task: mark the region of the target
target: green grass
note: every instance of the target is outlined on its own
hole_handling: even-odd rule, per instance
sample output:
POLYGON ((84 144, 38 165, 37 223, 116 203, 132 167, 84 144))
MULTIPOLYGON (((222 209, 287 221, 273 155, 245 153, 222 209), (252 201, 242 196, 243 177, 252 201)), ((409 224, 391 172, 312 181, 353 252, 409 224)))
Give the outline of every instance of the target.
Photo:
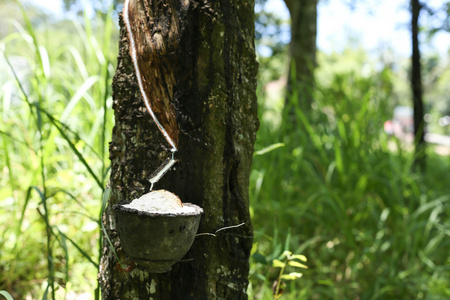
MULTIPOLYGON (((430 150, 426 174, 410 172, 414 154, 398 145, 398 151, 390 151, 389 141, 382 131, 382 123, 392 115, 392 83, 388 71, 362 76, 352 71, 328 71, 325 64, 321 69, 312 109, 308 112, 301 111, 293 99, 290 104, 293 114, 283 111, 284 100, 259 94, 259 113, 261 121, 251 175, 251 212, 255 234, 249 288, 250 299, 272 299, 272 284, 281 275, 278 261, 286 262, 286 250, 306 256, 308 269, 302 270, 303 276, 278 287, 286 290, 280 299, 446 299, 450 297, 449 219, 450 189, 448 182, 449 158, 435 155, 430 150)), ((117 30, 111 19, 86 20, 60 23, 60 29, 36 27, 24 21, 16 24, 17 31, 0 40, 0 111, 0 290, 9 292, 16 300, 26 297, 63 299, 69 295, 87 292, 99 297, 96 280, 100 253, 99 216, 109 192, 105 190, 109 168, 107 145, 113 124, 111 108, 111 83, 117 51, 117 30)), ((286 265, 282 275, 297 274, 295 266, 286 265)))
POLYGON ((430 152, 426 174, 418 174, 411 171, 413 159, 412 153, 404 150, 394 151, 389 150, 387 137, 383 134, 383 123, 387 118, 389 93, 379 88, 383 77, 360 78, 354 74, 336 74, 329 86, 318 86, 313 108, 308 114, 301 111, 293 98, 289 104, 295 108, 295 117, 283 116, 279 128, 270 123, 279 121, 264 118, 275 114, 267 113, 264 94, 260 98, 260 114, 262 121, 256 145, 256 150, 281 142, 285 146, 261 155, 255 155, 251 180, 251 206, 258 252, 252 256, 251 299, 272 299, 271 286, 277 275, 271 263, 286 249, 307 256, 309 269, 303 272, 303 277, 288 284, 284 297, 290 299, 443 299, 450 297, 450 238, 450 187, 448 183, 449 158, 438 156, 430 152))
POLYGON ((0 286, 17 299, 25 298, 27 294, 35 298, 63 299, 70 292, 94 291, 98 298, 96 276, 101 246, 99 220, 103 192, 106 185, 109 164, 107 149, 108 137, 112 128, 111 99, 111 81, 114 70, 113 63, 117 50, 111 43, 114 34, 112 18, 92 22, 86 17, 82 26, 79 22, 63 23, 61 29, 44 30, 34 28, 23 10, 23 26, 16 22, 17 32, 0 39, 0 64, 5 73, 0 84, 0 112, 3 121, 0 127, 1 186, 0 201, 0 286), (66 29, 71 34, 70 43, 65 39, 53 39, 65 33, 66 29), (102 31, 101 39, 93 31, 102 31))

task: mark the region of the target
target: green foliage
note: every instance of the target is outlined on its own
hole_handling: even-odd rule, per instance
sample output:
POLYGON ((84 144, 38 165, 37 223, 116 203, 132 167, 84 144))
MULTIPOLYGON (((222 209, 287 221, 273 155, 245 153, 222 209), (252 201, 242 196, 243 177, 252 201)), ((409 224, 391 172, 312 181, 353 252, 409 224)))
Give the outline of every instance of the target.
POLYGON ((260 71, 258 75, 259 81, 268 82, 279 78, 284 75, 287 71, 286 59, 290 37, 290 27, 289 20, 282 20, 277 14, 266 11, 266 0, 257 0, 255 10, 255 30, 256 50, 260 67, 260 71))
POLYGON ((82 2, 84 1, 76 0, 63 0, 64 7, 66 11, 73 11, 77 13, 82 15, 83 13, 86 9, 86 5, 90 5, 92 9, 98 13, 103 14, 111 13, 110 12, 110 8, 112 7, 117 8, 119 4, 125 2, 122 0, 98 0, 89 2, 89 4, 85 3, 82 2))
POLYGON ((255 299, 269 299, 272 295, 270 288, 277 277, 270 269, 269 261, 286 249, 308 256, 308 269, 299 281, 289 282, 284 297, 288 299, 436 299, 444 299, 450 294, 450 273, 449 238, 450 188, 446 180, 450 163, 448 158, 430 154, 428 172, 422 175, 411 173, 413 155, 383 133, 383 122, 390 117, 390 83, 383 71, 362 76, 356 72, 332 73, 325 83, 319 81, 314 96, 313 110, 306 115, 301 111, 295 98, 290 99, 289 105, 296 107, 294 119, 285 116, 275 123, 268 108, 277 106, 266 102, 263 94, 260 98, 260 111, 261 125, 257 140, 256 151, 280 142, 284 146, 254 158, 251 179, 251 208, 258 251, 253 256, 250 295, 255 299), (288 237, 284 245, 279 240, 288 237))
POLYGON ((101 242, 99 238, 101 200, 108 172, 107 137, 112 130, 111 97, 111 83, 114 70, 113 63, 117 50, 112 40, 117 34, 110 17, 103 20, 92 21, 86 18, 82 24, 77 21, 72 23, 62 22, 59 28, 50 31, 33 26, 21 6, 25 27, 16 22, 17 30, 0 40, 0 64, 4 73, 0 75, 0 113, 3 121, 0 127, 0 153, 1 187, 0 199, 0 287, 14 292, 13 296, 19 299, 26 297, 61 299, 70 293, 95 290, 101 242), (102 32, 101 37, 94 32, 102 32))

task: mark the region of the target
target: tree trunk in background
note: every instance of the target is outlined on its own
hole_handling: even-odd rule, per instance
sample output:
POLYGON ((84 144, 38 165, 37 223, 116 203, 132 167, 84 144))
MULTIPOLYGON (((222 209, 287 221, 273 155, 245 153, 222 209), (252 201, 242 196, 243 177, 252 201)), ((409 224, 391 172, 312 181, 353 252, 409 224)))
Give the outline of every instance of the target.
POLYGON ((289 51, 290 63, 288 78, 288 89, 287 102, 295 89, 298 93, 299 107, 307 111, 310 107, 312 102, 312 90, 314 86, 314 70, 316 66, 316 47, 317 25, 317 0, 284 0, 290 12, 291 18, 291 38, 289 51))
POLYGON ((418 22, 420 13, 422 6, 418 0, 411 0, 411 11, 412 17, 411 22, 412 44, 412 60, 411 83, 413 97, 414 119, 415 150, 416 159, 415 160, 415 167, 419 168, 423 170, 425 167, 425 151, 424 128, 424 116, 423 93, 421 73, 420 53, 418 36, 419 30, 418 22))
MULTIPOLYGON (((253 232, 250 221, 248 187, 253 148, 258 126, 256 92, 257 66, 254 45, 254 0, 210 1, 140 0, 149 17, 149 24, 152 34, 157 33, 167 42, 171 22, 178 22, 178 46, 166 53, 165 65, 154 64, 150 66, 158 76, 165 76, 164 68, 174 74, 173 102, 180 131, 179 138, 179 151, 175 154, 179 162, 156 185, 155 189, 166 189, 175 193, 184 201, 199 205, 204 208, 199 232, 214 232, 219 228, 245 222, 245 226, 220 232, 217 237, 198 236, 185 258, 193 259, 175 264, 171 272, 163 274, 153 274, 137 269, 125 273, 119 269, 114 254, 105 238, 99 274, 103 299, 247 299, 246 290, 248 283, 249 260, 253 232)), ((110 148, 111 170, 110 186, 111 195, 103 220, 107 232, 122 262, 127 266, 134 265, 120 249, 120 241, 116 232, 112 206, 120 201, 129 202, 149 191, 150 185, 147 178, 169 155, 166 141, 147 112, 140 94, 129 52, 129 46, 122 18, 120 19, 121 37, 117 71, 113 82, 115 122, 110 148)), ((166 84, 155 89, 170 89, 170 83, 166 84)))

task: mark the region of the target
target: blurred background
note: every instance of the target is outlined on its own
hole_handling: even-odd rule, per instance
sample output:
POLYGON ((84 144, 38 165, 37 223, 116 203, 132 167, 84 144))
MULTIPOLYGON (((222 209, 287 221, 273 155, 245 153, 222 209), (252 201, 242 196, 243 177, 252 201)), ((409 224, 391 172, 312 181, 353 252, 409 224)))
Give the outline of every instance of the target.
MULTIPOLYGON (((251 214, 255 233, 248 292, 250 299, 272 299, 276 285, 281 299, 450 299, 450 39, 450 2, 442 0, 419 1, 413 0, 256 0, 256 48, 259 65, 258 90, 260 127, 255 148, 250 185, 251 214), (305 255, 307 270, 294 264, 279 268, 289 259, 285 251, 305 255)), ((93 299, 98 296, 97 275, 101 245, 99 215, 109 193, 105 188, 109 175, 108 145, 113 124, 111 84, 115 69, 118 46, 118 14, 123 7, 120 1, 49 0, 29 1, 0 0, 0 249, 0 290, 8 291, 15 299, 45 299, 51 295, 50 282, 56 286, 56 299, 93 299)))

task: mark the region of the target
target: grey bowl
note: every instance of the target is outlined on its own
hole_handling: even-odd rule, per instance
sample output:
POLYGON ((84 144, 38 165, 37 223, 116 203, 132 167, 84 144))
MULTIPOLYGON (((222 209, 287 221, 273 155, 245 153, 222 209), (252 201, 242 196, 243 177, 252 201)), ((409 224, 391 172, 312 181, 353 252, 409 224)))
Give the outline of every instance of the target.
POLYGON ((127 255, 136 262, 138 268, 143 269, 151 273, 162 273, 169 272, 174 264, 182 259, 193 243, 199 226, 201 216, 203 209, 196 205, 189 203, 185 203, 182 205, 195 208, 194 212, 172 214, 164 213, 150 213, 130 208, 125 207, 119 204, 114 206, 116 222, 116 226, 121 242, 122 248, 127 255))

